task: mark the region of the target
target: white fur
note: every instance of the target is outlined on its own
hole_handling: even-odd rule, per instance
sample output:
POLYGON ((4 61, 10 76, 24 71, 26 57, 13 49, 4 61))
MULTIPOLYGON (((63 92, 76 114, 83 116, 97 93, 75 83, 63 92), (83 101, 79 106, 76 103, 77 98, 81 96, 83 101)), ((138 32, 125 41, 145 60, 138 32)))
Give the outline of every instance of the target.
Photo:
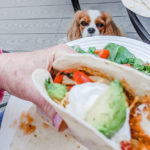
POLYGON ((88 10, 87 13, 89 15, 90 19, 91 20, 89 25, 83 30, 82 37, 86 37, 99 35, 99 31, 96 26, 95 23, 96 18, 99 16, 101 16, 101 12, 97 10, 88 10), (88 29, 90 28, 94 28, 95 30, 96 31, 92 34, 88 33, 88 29))

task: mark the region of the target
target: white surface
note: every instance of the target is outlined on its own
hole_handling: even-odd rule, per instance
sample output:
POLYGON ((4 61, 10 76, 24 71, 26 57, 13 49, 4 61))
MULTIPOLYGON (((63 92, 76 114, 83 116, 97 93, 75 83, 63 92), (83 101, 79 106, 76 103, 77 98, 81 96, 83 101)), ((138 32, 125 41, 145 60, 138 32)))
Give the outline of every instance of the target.
POLYGON ((0 131, 0 150, 10 150, 10 148, 9 147, 14 135, 16 131, 17 125, 13 127, 11 126, 13 125, 15 120, 18 120, 22 112, 26 111, 30 108, 32 104, 30 102, 24 101, 14 96, 11 96, 9 100, 9 102, 6 108, 6 110, 4 114, 2 125, 0 131))
POLYGON ((130 128, 129 123, 129 119, 130 111, 128 108, 126 114, 126 119, 124 124, 120 130, 118 130, 120 131, 116 133, 112 139, 114 141, 119 144, 121 140, 122 141, 130 141, 131 137, 130 128))
POLYGON ((76 85, 73 87, 69 93, 69 103, 66 107, 67 110, 76 115, 80 118, 84 120, 86 115, 88 111, 96 101, 98 97, 104 93, 104 92, 109 86, 105 84, 95 83, 83 83, 85 84, 76 85))
POLYGON ((87 148, 86 148, 76 141, 70 134, 69 130, 65 130, 64 132, 56 132, 58 131, 53 128, 46 120, 46 118, 44 119, 37 113, 36 106, 34 106, 29 109, 28 114, 34 119, 32 123, 32 124, 36 126, 36 130, 32 133, 25 135, 23 131, 18 129, 12 142, 10 148, 12 150, 50 150, 48 149, 55 150, 87 150, 87 148), (43 123, 47 123, 48 126, 46 127, 43 126, 43 123))
POLYGON ((87 148, 86 148, 76 141, 73 137, 69 136, 69 131, 66 130, 66 131, 62 133, 58 133, 56 130, 51 127, 47 128, 42 128, 41 125, 43 121, 36 112, 35 107, 32 107, 32 111, 30 106, 34 106, 29 102, 25 101, 13 96, 11 96, 9 100, 9 102, 6 109, 2 125, 0 132, 0 150, 33 150, 33 146, 36 149, 42 150, 46 150, 50 147, 55 150, 70 150, 70 149, 74 150, 78 149, 79 150, 87 150, 87 148), (36 129, 35 133, 38 137, 39 138, 34 138, 34 137, 31 133, 27 136, 25 136, 23 132, 19 130, 17 130, 18 125, 18 121, 14 127, 14 121, 19 119, 22 112, 25 112, 30 110, 30 114, 34 119, 34 124, 36 125, 36 129), (51 136, 47 137, 48 133, 51 136), (14 141, 13 139, 13 138, 15 134, 15 138, 14 141), (17 137, 16 134, 16 130, 17 132, 17 137), (12 144, 12 139, 13 141, 13 143, 12 144))

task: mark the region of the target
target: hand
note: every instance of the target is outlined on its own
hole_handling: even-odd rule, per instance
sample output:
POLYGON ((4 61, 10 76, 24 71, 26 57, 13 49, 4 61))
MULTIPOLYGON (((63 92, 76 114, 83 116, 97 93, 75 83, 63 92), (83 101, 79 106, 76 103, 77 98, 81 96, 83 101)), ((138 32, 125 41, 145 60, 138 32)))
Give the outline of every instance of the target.
POLYGON ((0 89, 3 89, 7 91, 11 94, 23 99, 28 100, 32 102, 38 106, 50 117, 53 122, 54 126, 60 131, 64 130, 67 127, 65 123, 61 118, 54 110, 50 104, 41 96, 33 84, 31 77, 32 72, 37 68, 41 68, 46 69, 50 71, 52 66, 52 63, 58 58, 67 54, 74 53, 76 53, 68 46, 63 44, 54 47, 48 48, 42 50, 31 52, 22 53, 18 53, 2 54, 0 57, 0 65, 1 63, 0 70, 1 74, 0 75, 0 89))

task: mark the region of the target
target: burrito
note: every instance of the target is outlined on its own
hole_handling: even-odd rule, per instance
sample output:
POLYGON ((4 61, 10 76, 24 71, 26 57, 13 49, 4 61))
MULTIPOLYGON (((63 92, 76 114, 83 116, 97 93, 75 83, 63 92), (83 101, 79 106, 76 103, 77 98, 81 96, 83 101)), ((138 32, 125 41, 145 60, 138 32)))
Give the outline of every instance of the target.
POLYGON ((131 68, 102 59, 96 57, 88 54, 77 54, 75 55, 65 56, 55 61, 53 65, 53 73, 51 74, 45 70, 39 69, 32 73, 32 78, 35 85, 42 95, 56 110, 66 122, 74 137, 80 142, 89 148, 97 150, 101 148, 104 150, 130 149, 147 148, 148 150, 150 137, 149 128, 150 122, 148 116, 149 116, 150 94, 150 77, 131 68))

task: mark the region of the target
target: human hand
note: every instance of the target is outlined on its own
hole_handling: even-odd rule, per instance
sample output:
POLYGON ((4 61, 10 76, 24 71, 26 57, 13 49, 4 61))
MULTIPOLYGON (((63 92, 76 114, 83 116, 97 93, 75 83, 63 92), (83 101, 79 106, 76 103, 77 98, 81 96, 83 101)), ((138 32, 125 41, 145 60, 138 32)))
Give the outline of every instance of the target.
POLYGON ((41 110, 45 112, 51 119, 52 120, 55 127, 59 131, 60 131, 64 130, 67 126, 65 123, 48 102, 42 97, 33 84, 31 77, 32 72, 36 69, 39 68, 47 69, 49 71, 51 70, 52 64, 56 59, 62 56, 73 53, 77 53, 68 46, 63 44, 60 45, 56 46, 37 51, 32 52, 20 53, 3 54, 0 59, 0 64, 2 64, 0 68, 0 72, 4 73, 0 74, 0 89, 3 89, 9 92, 9 93, 18 97, 32 102, 41 108, 41 110))

